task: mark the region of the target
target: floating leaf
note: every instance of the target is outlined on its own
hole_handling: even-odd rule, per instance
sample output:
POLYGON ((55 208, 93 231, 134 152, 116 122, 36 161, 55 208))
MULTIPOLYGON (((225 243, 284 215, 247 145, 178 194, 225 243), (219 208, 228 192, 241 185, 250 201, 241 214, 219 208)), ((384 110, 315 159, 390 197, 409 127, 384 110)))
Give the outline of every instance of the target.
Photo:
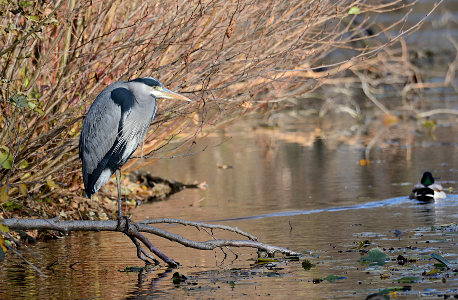
POLYGON ((388 113, 389 114, 384 114, 382 118, 382 122, 384 126, 391 126, 397 124, 399 121, 398 117, 392 114, 388 113))
POLYGON ((387 294, 392 292, 401 291, 409 291, 411 290, 411 286, 404 286, 400 287, 390 287, 379 290, 378 294, 387 294))
POLYGON ((366 166, 370 165, 370 160, 362 159, 360 161, 360 166, 366 166))
POLYGON ((143 271, 145 268, 143 267, 135 266, 127 266, 123 269, 118 271, 121 272, 126 272, 131 273, 129 272, 136 273, 143 271))
POLYGON ((434 129, 437 125, 437 121, 435 120, 425 120, 425 122, 423 124, 424 128, 428 130, 434 130, 434 129))
POLYGON ((334 275, 329 275, 327 276, 326 277, 322 279, 332 283, 333 282, 335 282, 337 280, 342 280, 348 278, 346 277, 334 275))
POLYGON ((187 280, 187 277, 185 275, 178 273, 180 272, 175 272, 172 277, 172 280, 174 284, 179 284, 187 280))
POLYGON ((365 241, 358 241, 358 243, 357 250, 361 250, 361 248, 366 247, 372 243, 368 240, 363 240, 365 241))
POLYGON ((431 253, 431 257, 435 259, 448 267, 450 267, 450 262, 443 257, 439 254, 437 254, 433 253, 432 255, 431 253))
POLYGON ((285 260, 292 261, 299 261, 300 257, 297 255, 285 255, 284 258, 285 260))
POLYGON ((4 202, 8 201, 9 197, 7 191, 7 185, 6 185, 2 186, 2 187, 0 191, 0 203, 4 203, 4 202))
POLYGON ((278 258, 259 258, 258 257, 257 262, 262 264, 263 263, 278 262, 279 262, 282 260, 278 258))
POLYGON ((309 270, 315 265, 313 264, 309 261, 308 260, 304 260, 302 263, 302 267, 306 270, 309 270))
POLYGON ((420 277, 414 276, 405 276, 407 277, 403 277, 397 280, 398 283, 414 283, 420 280, 420 277))
POLYGON ((368 251, 368 256, 364 257, 361 257, 360 260, 362 262, 367 262, 375 264, 373 265, 378 265, 380 266, 385 265, 389 258, 380 248, 376 247, 368 251))
POLYGON ((442 272, 438 269, 434 268, 429 271, 428 272, 424 272, 422 275, 428 276, 438 274, 442 272))
POLYGON ((356 15, 360 13, 360 9, 358 7, 354 6, 350 8, 348 12, 349 15, 356 15))

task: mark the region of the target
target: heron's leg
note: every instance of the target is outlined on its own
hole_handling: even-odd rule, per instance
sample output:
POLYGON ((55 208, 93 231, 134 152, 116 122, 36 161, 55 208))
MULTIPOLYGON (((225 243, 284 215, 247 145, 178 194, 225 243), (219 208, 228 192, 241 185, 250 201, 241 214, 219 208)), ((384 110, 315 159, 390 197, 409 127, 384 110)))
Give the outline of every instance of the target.
POLYGON ((116 172, 117 187, 118 191, 118 197, 117 201, 118 207, 118 218, 121 218, 122 216, 121 196, 121 173, 120 169, 117 169, 116 172))
POLYGON ((121 178, 121 173, 120 169, 118 169, 115 171, 117 184, 118 194, 117 204, 118 206, 118 227, 119 229, 121 225, 122 215, 121 196, 121 182, 120 184, 121 178))

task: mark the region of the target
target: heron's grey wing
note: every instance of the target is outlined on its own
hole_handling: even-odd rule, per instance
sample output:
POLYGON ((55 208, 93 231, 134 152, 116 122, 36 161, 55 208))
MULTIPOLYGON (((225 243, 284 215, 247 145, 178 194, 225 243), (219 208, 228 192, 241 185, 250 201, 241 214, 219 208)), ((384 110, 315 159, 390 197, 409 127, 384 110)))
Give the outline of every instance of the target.
POLYGON ((117 138, 122 127, 123 120, 129 115, 132 106, 135 99, 132 93, 126 88, 119 87, 117 88, 107 88, 98 95, 88 112, 81 132, 79 149, 83 167, 83 179, 85 186, 86 194, 89 196, 96 192, 109 178, 112 174, 105 174, 103 182, 98 182, 96 189, 95 187, 96 183, 108 163, 111 150, 116 147, 117 138))

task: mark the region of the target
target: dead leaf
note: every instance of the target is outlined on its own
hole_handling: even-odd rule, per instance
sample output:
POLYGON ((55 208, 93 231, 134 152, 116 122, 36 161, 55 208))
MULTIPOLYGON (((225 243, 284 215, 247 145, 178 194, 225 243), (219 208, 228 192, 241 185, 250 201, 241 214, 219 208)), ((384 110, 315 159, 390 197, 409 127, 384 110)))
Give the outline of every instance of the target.
POLYGON ((27 185, 23 183, 22 182, 19 186, 19 190, 20 192, 23 196, 27 196, 27 185))
POLYGON ((382 122, 384 126, 391 126, 397 124, 399 121, 398 117, 392 114, 388 113, 389 114, 384 114, 382 118, 382 122))
POLYGON ((360 161, 360 166, 368 166, 370 164, 370 160, 362 159, 360 161))
POLYGON ((226 30, 226 33, 225 33, 228 39, 229 38, 230 38, 232 34, 234 27, 234 23, 231 19, 231 21, 229 25, 226 30))
POLYGON ((4 203, 4 202, 8 201, 9 197, 7 191, 7 185, 5 185, 1 188, 0 197, 0 203, 4 203))

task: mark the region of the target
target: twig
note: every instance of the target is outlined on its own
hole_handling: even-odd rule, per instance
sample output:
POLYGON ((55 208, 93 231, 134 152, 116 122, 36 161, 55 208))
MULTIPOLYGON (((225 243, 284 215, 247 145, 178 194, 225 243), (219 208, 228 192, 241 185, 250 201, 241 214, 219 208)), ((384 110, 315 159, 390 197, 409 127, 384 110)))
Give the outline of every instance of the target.
POLYGON ((450 109, 435 109, 427 111, 418 113, 417 116, 418 119, 427 117, 438 114, 451 114, 458 115, 458 110, 450 109))
POLYGON ((140 224, 149 224, 166 223, 173 224, 171 223, 179 224, 187 226, 193 226, 200 230, 201 227, 213 229, 220 229, 228 231, 234 232, 243 236, 247 237, 251 240, 257 241, 257 237, 245 232, 240 230, 236 227, 227 226, 227 225, 214 224, 210 224, 199 222, 190 221, 178 219, 162 218, 158 218, 160 219, 150 219, 139 222, 137 223, 140 224))

